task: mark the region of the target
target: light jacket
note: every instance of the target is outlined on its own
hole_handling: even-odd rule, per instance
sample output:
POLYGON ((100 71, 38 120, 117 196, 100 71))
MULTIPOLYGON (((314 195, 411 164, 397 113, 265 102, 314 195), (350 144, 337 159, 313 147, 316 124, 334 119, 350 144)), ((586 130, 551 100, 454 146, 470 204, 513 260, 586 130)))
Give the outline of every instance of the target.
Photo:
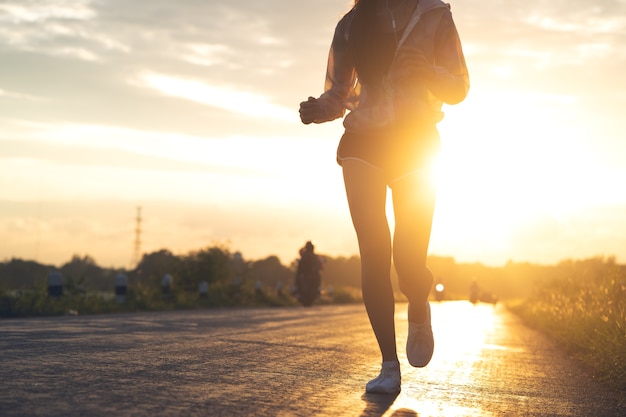
POLYGON ((355 14, 354 8, 343 17, 337 25, 329 54, 324 93, 318 98, 323 114, 314 122, 319 123, 333 120, 344 116, 347 109, 351 112, 345 117, 344 124, 346 130, 370 129, 373 125, 384 123, 387 118, 386 112, 397 112, 401 106, 404 114, 412 114, 413 123, 431 123, 435 124, 443 118, 442 103, 453 104, 461 102, 467 95, 469 88, 469 77, 459 37, 450 10, 450 6, 440 0, 420 0, 411 19, 417 22, 413 28, 401 38, 398 48, 415 47, 422 50, 435 69, 435 75, 428 85, 422 85, 419 89, 408 92, 395 87, 394 65, 390 66, 390 71, 380 83, 360 84, 348 44, 351 22, 355 14))

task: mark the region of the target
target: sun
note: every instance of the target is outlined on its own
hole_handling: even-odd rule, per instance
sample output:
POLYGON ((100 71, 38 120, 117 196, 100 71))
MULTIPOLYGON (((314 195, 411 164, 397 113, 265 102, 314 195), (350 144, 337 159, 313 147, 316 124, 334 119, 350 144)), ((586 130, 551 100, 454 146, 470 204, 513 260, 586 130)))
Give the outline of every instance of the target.
POLYGON ((479 92, 459 109, 449 108, 440 128, 442 139, 442 151, 433 171, 438 192, 431 247, 447 249, 454 253, 462 252, 480 258, 491 253, 505 254, 508 249, 514 247, 514 239, 524 232, 524 228, 542 219, 549 218, 563 223, 592 207, 621 203, 626 197, 614 193, 617 175, 603 163, 596 150, 590 147, 587 138, 591 131, 579 128, 589 121, 581 120, 577 126, 570 123, 565 113, 573 109, 540 94, 511 94, 512 98, 499 96, 501 104, 494 106, 498 98, 479 92))

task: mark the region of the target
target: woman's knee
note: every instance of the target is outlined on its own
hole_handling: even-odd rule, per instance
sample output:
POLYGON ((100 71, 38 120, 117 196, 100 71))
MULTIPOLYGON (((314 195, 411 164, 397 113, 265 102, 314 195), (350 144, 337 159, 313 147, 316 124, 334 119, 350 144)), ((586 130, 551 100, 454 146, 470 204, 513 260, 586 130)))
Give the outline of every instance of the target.
POLYGON ((421 267, 416 266, 410 271, 399 271, 396 269, 400 291, 409 299, 415 296, 420 295, 425 291, 430 291, 430 289, 434 280, 433 275, 429 268, 425 266, 421 267))

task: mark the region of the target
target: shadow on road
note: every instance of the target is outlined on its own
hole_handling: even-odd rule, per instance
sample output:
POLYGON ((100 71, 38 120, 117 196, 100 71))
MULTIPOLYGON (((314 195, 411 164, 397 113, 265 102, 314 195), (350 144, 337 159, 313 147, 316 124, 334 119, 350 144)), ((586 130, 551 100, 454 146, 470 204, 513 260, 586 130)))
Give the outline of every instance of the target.
MULTIPOLYGON (((382 417, 389 409, 391 407, 398 396, 398 394, 393 395, 371 394, 366 393, 360 398, 365 402, 366 406, 361 415, 361 417, 382 417)), ((415 411, 407 409, 399 409, 394 412, 391 417, 417 417, 418 415, 415 411)))

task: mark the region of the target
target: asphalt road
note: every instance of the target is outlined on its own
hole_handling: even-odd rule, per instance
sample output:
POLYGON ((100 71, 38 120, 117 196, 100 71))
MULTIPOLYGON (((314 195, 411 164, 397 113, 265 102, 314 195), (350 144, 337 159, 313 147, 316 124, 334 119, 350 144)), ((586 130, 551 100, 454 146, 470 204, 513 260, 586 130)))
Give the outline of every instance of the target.
POLYGON ((543 337, 528 329, 502 307, 457 302, 433 303, 432 310, 436 344, 434 358, 426 369, 410 368, 403 353, 406 334, 406 305, 397 305, 397 330, 403 382, 399 396, 364 395, 364 384, 378 373, 380 362, 378 351, 362 305, 264 309, 230 309, 8 320, 0 320, 0 416, 333 416, 625 416, 626 410, 618 404, 617 394, 592 379, 543 337))

